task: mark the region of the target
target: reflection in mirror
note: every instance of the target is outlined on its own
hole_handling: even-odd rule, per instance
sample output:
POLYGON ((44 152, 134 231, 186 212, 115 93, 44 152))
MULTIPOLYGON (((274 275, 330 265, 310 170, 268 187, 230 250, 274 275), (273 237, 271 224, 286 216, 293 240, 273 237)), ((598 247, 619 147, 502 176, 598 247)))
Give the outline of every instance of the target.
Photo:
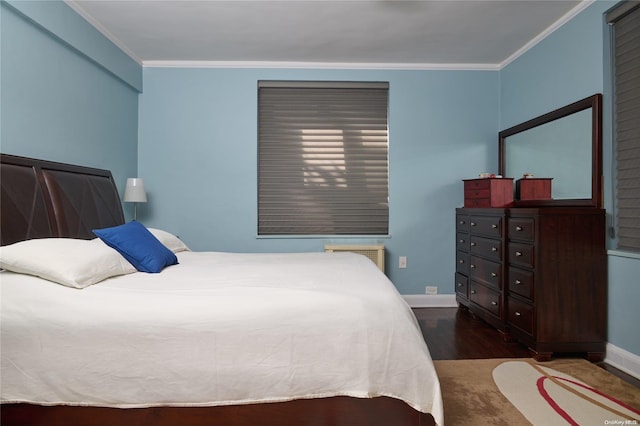
POLYGON ((531 129, 508 137, 505 147, 505 167, 504 176, 519 179, 526 173, 530 173, 537 178, 552 178, 552 199, 583 199, 591 198, 591 109, 587 109, 531 129))
POLYGON ((552 178, 552 200, 516 201, 516 205, 524 205, 601 206, 601 177, 602 173, 601 154, 602 145, 601 114, 601 95, 597 94, 503 131, 499 135, 499 171, 502 176, 520 179, 525 174, 532 174, 536 178, 552 178))

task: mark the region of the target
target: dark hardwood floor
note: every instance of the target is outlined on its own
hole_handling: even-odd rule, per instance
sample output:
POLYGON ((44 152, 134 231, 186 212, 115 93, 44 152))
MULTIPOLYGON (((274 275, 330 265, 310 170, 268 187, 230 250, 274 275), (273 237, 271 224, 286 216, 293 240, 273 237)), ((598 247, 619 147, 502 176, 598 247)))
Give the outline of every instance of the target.
MULTIPOLYGON (((477 359, 490 358, 530 358, 529 350, 524 346, 516 342, 505 342, 502 335, 494 328, 480 319, 475 317, 465 309, 451 308, 414 308, 413 311, 418 321, 432 357, 435 360, 477 359)), ((640 388, 640 380, 617 369, 603 362, 598 364, 602 368, 630 383, 640 388)))

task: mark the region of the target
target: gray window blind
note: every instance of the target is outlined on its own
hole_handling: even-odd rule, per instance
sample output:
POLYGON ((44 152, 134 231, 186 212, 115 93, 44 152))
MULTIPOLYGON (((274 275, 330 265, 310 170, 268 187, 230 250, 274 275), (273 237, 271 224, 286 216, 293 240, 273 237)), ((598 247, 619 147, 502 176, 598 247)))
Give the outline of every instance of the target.
POLYGON ((258 235, 388 235, 388 83, 314 82, 289 82, 261 81, 258 86, 259 129, 258 134, 258 235))
POLYGON ((607 19, 613 25, 614 115, 616 166, 616 218, 618 230, 618 249, 640 251, 640 46, 640 10, 638 2, 626 2, 608 14, 607 19))

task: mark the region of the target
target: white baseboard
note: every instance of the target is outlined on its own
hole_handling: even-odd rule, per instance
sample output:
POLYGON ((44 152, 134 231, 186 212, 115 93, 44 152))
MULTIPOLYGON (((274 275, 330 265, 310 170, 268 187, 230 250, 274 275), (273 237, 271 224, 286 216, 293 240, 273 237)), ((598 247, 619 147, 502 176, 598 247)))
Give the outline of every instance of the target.
POLYGON ((640 356, 627 351, 609 343, 606 344, 606 351, 605 362, 610 365, 618 369, 639 379, 640 379, 640 356))
POLYGON ((409 295, 401 295, 411 308, 427 308, 450 307, 457 307, 456 296, 452 294, 432 295, 413 294, 409 295))

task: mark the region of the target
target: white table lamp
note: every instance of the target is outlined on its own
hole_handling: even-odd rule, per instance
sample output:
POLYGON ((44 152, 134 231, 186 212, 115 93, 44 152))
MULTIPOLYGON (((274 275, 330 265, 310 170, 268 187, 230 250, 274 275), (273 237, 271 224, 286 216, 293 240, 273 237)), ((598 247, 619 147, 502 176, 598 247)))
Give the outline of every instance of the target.
POLYGON ((137 220, 137 203, 142 202, 147 202, 147 199, 144 187, 144 183, 142 178, 128 178, 127 180, 124 197, 125 202, 134 202, 134 220, 137 220))

